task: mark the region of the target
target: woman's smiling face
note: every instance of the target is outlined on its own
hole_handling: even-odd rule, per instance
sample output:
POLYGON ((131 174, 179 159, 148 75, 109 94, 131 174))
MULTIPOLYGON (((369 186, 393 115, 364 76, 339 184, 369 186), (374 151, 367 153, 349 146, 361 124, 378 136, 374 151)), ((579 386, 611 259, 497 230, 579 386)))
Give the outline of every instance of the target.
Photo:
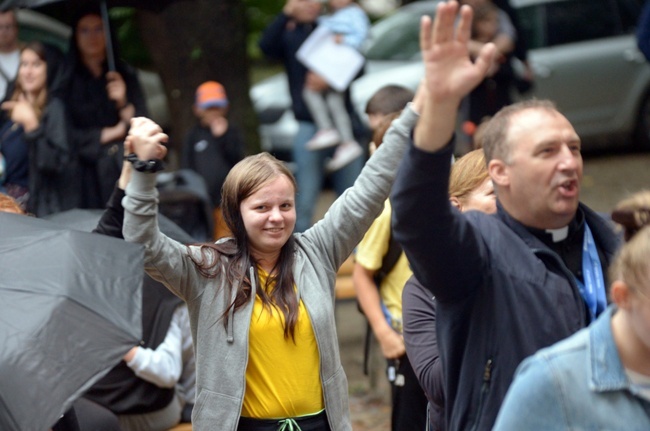
POLYGON ((240 210, 250 247, 251 254, 257 259, 278 254, 293 232, 296 220, 295 199, 295 190, 290 180, 284 175, 279 175, 266 183, 259 189, 245 199, 241 201, 240 210))

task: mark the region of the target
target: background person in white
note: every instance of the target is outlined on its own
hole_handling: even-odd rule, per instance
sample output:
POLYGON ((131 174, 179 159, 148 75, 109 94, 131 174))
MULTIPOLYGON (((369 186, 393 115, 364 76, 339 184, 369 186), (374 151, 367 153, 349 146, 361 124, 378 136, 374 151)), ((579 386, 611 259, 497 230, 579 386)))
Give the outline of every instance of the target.
POLYGON ((18 38, 18 25, 15 10, 0 11, 0 100, 4 100, 9 83, 15 79, 18 69, 20 53, 18 38))

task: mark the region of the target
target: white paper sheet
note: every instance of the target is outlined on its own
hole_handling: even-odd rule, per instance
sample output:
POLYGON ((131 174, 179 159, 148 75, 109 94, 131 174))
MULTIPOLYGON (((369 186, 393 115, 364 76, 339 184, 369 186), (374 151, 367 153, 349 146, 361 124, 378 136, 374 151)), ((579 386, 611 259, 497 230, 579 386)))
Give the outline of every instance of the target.
POLYGON ((326 80, 331 87, 338 91, 344 91, 348 87, 363 65, 365 60, 362 54, 352 47, 342 44, 337 44, 334 39, 334 34, 324 27, 317 27, 300 47, 296 55, 298 60, 302 63, 310 70, 316 73, 326 80))

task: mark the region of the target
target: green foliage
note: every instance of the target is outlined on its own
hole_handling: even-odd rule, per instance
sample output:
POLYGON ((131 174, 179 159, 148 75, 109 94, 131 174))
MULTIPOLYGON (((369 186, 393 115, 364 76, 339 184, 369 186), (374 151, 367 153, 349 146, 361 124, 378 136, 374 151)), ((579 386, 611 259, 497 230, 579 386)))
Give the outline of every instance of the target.
MULTIPOLYGON (((109 12, 114 31, 119 43, 121 55, 128 63, 140 68, 149 68, 153 65, 148 51, 141 41, 135 18, 135 9, 128 7, 113 7, 109 12)), ((247 55, 254 61, 260 60, 263 56, 258 47, 258 42, 262 32, 282 9, 287 0, 244 0, 248 22, 247 55)), ((196 59, 200 58, 202 54, 199 49, 192 52, 192 58, 196 59)))
POLYGON ((109 11, 112 29, 114 34, 118 41, 121 58, 131 65, 138 68, 148 69, 152 67, 152 60, 149 52, 142 42, 135 18, 136 9, 129 7, 112 7, 109 11))
POLYGON ((282 9, 287 0, 244 0, 248 20, 249 30, 247 45, 248 55, 253 60, 259 60, 262 56, 257 44, 263 30, 274 18, 282 9))

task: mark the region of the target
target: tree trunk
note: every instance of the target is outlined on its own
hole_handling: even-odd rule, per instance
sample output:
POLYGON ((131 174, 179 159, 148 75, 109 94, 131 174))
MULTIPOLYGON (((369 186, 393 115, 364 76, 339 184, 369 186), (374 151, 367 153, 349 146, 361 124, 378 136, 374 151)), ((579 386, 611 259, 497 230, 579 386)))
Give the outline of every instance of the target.
POLYGON ((248 154, 259 152, 259 137, 257 131, 257 119, 249 97, 249 65, 246 48, 247 24, 244 3, 240 0, 185 0, 173 4, 158 14, 138 10, 138 25, 142 34, 142 38, 152 57, 155 67, 163 82, 168 99, 171 118, 170 148, 178 156, 186 131, 197 122, 192 110, 196 88, 205 81, 214 80, 223 84, 226 89, 230 103, 229 121, 243 131, 248 154))

